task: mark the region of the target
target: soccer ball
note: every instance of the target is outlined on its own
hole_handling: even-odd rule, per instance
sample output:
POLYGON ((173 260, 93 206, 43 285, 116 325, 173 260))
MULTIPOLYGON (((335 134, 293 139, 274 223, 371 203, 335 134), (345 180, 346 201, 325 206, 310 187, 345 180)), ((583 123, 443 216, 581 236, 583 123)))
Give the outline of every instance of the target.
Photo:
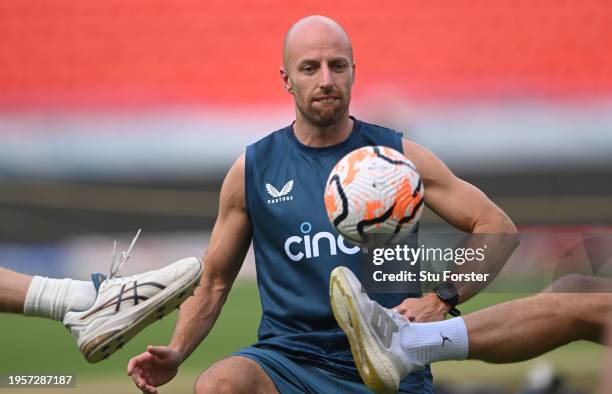
POLYGON ((365 245, 372 239, 371 234, 378 233, 389 234, 384 241, 388 242, 410 232, 419 219, 422 212, 424 200, 424 189, 421 178, 413 163, 401 153, 391 148, 380 146, 368 146, 351 151, 339 161, 332 170, 327 181, 324 197, 325 206, 330 222, 345 238, 358 245, 365 245))

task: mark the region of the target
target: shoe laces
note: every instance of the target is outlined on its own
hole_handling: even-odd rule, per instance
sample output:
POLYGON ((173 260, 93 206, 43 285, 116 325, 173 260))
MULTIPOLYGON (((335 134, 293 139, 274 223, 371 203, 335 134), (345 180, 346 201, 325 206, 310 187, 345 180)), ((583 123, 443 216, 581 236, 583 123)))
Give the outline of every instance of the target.
POLYGON ((131 242, 127 250, 122 251, 118 257, 116 253, 117 247, 117 240, 114 241, 113 250, 112 260, 110 269, 109 274, 109 279, 117 277, 120 269, 123 265, 129 258, 129 255, 137 240, 141 232, 141 229, 139 229, 134 237, 131 242))

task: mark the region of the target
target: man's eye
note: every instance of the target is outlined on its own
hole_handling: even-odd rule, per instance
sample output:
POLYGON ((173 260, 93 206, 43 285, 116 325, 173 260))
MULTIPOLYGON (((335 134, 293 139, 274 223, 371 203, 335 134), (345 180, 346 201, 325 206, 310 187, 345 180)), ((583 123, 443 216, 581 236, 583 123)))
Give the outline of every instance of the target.
POLYGON ((346 69, 347 65, 343 63, 338 63, 333 65, 333 69, 337 71, 342 71, 346 69))
POLYGON ((307 65, 302 67, 302 72, 306 73, 307 74, 313 74, 316 70, 314 66, 310 65, 307 65))

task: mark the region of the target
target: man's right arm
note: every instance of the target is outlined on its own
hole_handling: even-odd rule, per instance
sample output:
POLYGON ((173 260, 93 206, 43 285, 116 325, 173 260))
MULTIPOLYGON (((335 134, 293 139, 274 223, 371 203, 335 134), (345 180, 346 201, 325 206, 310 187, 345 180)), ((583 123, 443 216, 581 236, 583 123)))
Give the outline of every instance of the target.
POLYGON ((168 346, 149 346, 146 352, 132 358, 128 364, 127 372, 133 379, 135 383, 144 393, 157 394, 157 388, 171 380, 177 374, 179 366, 193 351, 208 334, 216 321, 244 259, 252 238, 252 230, 250 221, 246 212, 245 185, 245 159, 243 154, 237 159, 224 180, 220 195, 219 212, 203 262, 203 272, 200 284, 192 296, 182 304, 171 341, 168 346))
POLYGON ((201 285, 192 296, 182 304, 171 342, 169 346, 179 351, 183 360, 187 358, 211 330, 221 311, 236 276, 243 262, 252 238, 251 224, 246 212, 245 189, 245 163, 243 154, 237 160, 228 173, 221 189, 220 198, 219 213, 213 229, 209 245, 203 260, 204 266, 201 285))

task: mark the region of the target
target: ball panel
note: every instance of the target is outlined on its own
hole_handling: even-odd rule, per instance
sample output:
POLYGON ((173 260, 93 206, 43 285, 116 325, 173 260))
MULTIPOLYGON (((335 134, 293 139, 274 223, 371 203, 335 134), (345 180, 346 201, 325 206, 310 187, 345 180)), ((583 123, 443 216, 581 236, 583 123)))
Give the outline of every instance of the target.
POLYGON ((420 217, 423 208, 424 190, 420 177, 413 164, 400 152, 388 147, 372 146, 358 149, 345 156, 336 164, 329 177, 324 197, 328 217, 336 229, 347 239, 360 244, 372 233, 408 233, 420 217))

